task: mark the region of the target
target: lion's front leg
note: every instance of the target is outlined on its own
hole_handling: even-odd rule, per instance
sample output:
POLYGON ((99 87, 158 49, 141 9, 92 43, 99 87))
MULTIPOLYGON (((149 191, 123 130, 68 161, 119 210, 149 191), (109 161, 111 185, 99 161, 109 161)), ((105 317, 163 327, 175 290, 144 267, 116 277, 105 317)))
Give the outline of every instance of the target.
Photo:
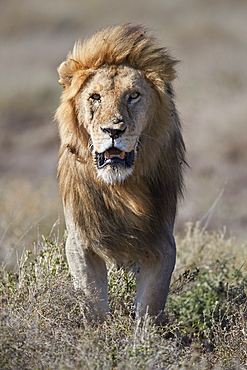
POLYGON ((136 306, 136 317, 139 318, 143 316, 147 313, 148 315, 157 317, 157 323, 161 320, 169 289, 170 282, 175 263, 176 253, 175 241, 166 246, 164 253, 155 261, 151 262, 148 258, 140 264, 137 270, 136 285, 137 285, 136 306))
POLYGON ((81 305, 82 313, 87 321, 103 320, 109 312, 107 292, 107 271, 105 262, 95 253, 93 251, 83 248, 82 242, 74 237, 69 235, 66 244, 66 253, 69 265, 74 281, 75 288, 81 290, 83 294, 81 305))

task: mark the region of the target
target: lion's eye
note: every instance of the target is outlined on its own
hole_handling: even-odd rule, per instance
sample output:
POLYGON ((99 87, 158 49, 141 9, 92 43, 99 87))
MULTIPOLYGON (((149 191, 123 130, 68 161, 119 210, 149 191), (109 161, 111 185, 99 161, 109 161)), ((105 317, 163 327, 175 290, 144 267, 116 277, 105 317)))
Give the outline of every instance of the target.
POLYGON ((95 93, 90 96, 91 99, 96 101, 100 101, 101 97, 99 94, 95 93))
POLYGON ((137 101, 140 96, 140 93, 138 92, 134 92, 129 95, 129 100, 128 98, 129 102, 132 102, 137 101))

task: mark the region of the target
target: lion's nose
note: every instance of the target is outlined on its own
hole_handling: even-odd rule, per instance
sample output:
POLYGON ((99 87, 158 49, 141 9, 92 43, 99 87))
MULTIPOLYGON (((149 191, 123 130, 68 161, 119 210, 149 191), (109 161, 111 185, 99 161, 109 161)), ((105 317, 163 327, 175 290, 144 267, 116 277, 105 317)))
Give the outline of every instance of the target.
POLYGON ((115 139, 119 138, 125 131, 126 130, 126 126, 123 130, 109 127, 107 128, 101 128, 101 129, 104 133, 109 134, 110 138, 115 139))

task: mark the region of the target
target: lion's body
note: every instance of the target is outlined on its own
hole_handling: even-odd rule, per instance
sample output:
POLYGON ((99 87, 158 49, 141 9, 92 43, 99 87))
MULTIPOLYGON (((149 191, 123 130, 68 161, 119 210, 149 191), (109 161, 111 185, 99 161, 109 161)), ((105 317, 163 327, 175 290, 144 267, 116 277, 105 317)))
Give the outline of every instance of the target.
POLYGON ((77 287, 82 289, 87 297, 96 293, 99 299, 94 308, 94 314, 101 316, 108 312, 107 297, 107 280, 106 261, 121 263, 136 262, 139 266, 137 270, 137 316, 141 316, 147 311, 152 315, 158 315, 163 310, 175 261, 175 245, 173 237, 173 228, 178 197, 182 192, 182 169, 184 162, 184 146, 180 130, 180 124, 173 100, 171 81, 175 75, 173 68, 174 63, 164 49, 158 48, 154 40, 147 36, 144 28, 125 25, 101 30, 83 44, 78 43, 66 61, 59 68, 60 82, 64 87, 61 103, 56 115, 59 125, 61 144, 58 169, 58 174, 68 233, 66 251, 71 271, 77 287))

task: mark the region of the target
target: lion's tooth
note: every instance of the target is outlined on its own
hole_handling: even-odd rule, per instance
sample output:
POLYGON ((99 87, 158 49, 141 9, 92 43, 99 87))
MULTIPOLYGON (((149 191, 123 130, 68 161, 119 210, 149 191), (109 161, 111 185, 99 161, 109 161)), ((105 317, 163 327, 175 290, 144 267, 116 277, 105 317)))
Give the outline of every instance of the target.
POLYGON ((123 159, 124 159, 125 153, 126 152, 122 151, 121 152, 119 155, 120 158, 123 159))
POLYGON ((110 158, 111 157, 109 152, 107 150, 105 153, 105 158, 110 158))

